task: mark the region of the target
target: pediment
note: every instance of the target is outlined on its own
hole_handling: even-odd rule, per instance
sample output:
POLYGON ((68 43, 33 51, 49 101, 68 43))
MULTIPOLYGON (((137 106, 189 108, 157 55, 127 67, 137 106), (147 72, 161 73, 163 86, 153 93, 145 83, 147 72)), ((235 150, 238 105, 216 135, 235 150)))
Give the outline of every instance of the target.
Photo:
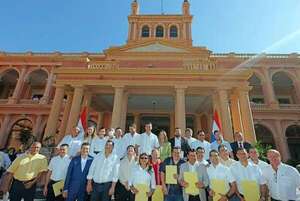
POLYGON ((148 44, 143 46, 135 47, 128 49, 124 52, 162 52, 179 53, 185 53, 189 52, 187 50, 182 48, 174 47, 159 43, 151 43, 153 44, 148 44))

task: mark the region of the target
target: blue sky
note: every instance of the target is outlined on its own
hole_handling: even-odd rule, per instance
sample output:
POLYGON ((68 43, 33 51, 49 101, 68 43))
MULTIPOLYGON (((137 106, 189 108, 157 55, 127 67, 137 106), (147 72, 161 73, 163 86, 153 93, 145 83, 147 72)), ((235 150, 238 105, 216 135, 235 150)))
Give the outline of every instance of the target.
MULTIPOLYGON (((101 52, 111 46, 125 45, 127 37, 127 17, 130 12, 130 4, 132 0, 5 0, 1 0, 0 5, 0 51, 19 52, 31 51, 36 52, 51 52, 55 51, 68 52, 101 52)), ((194 17, 192 28, 193 32, 193 45, 198 46, 204 46, 216 53, 236 52, 249 53, 259 53, 263 52, 274 53, 283 53, 300 52, 300 0, 190 0, 192 13, 194 17)), ((140 13, 150 14, 157 14, 161 12, 161 0, 138 0, 140 5, 140 13)), ((164 0, 164 10, 165 14, 181 13, 182 0, 164 0)))

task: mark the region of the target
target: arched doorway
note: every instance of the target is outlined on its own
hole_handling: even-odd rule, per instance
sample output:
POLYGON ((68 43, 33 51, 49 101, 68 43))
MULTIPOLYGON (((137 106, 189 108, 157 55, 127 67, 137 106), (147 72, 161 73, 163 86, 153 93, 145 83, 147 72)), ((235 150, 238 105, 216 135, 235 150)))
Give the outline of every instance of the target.
POLYGON ((252 88, 249 92, 249 97, 251 102, 254 103, 259 104, 263 104, 265 103, 264 96, 263 92, 260 78, 257 75, 253 74, 249 80, 249 84, 252 88))
POLYGON ((297 102, 297 98, 295 94, 295 88, 294 88, 292 79, 284 72, 277 72, 272 76, 273 86, 276 98, 279 104, 294 104, 297 102))
POLYGON ((0 99, 7 99, 12 96, 19 76, 17 71, 13 69, 12 69, 5 72, 1 75, 0 84, 0 99))
POLYGON ((10 131, 9 136, 6 147, 8 148, 12 147, 18 150, 23 148, 22 142, 24 138, 28 138, 32 137, 32 132, 33 126, 32 121, 26 118, 22 119, 20 119, 15 122, 12 126, 10 131))
POLYGON ((291 159, 295 160, 300 161, 300 126, 298 125, 290 125, 286 130, 285 134, 287 138, 287 141, 291 157, 291 159))
POLYGON ((28 77, 28 81, 26 86, 23 91, 22 98, 27 99, 33 99, 31 100, 39 101, 43 96, 47 81, 48 75, 46 71, 41 69, 37 70, 36 70, 30 73, 28 77))
POLYGON ((260 124, 256 124, 254 125, 256 136, 257 141, 260 141, 261 143, 264 147, 269 146, 273 147, 271 148, 276 148, 275 143, 272 132, 266 127, 263 125, 260 124))

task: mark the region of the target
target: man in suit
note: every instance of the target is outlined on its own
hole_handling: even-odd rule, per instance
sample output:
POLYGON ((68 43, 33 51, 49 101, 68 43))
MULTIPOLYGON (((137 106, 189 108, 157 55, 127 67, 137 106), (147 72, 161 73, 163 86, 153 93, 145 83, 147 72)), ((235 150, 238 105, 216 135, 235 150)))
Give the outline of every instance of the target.
POLYGON ((234 136, 235 141, 230 144, 231 147, 233 152, 234 158, 236 160, 238 160, 237 155, 236 157, 237 151, 239 148, 243 148, 247 150, 248 153, 249 151, 249 149, 253 146, 249 143, 244 141, 244 137, 242 132, 236 132, 235 131, 234 136))
POLYGON ((64 184, 63 193, 63 197, 66 198, 66 201, 74 201, 76 200, 81 201, 85 201, 86 199, 86 191, 87 177, 89 170, 90 167, 92 163, 93 159, 92 157, 88 155, 90 146, 89 143, 82 143, 80 153, 80 155, 73 157, 68 168, 66 179, 64 184))
POLYGON ((171 144, 171 148, 176 147, 182 148, 181 149, 183 153, 182 155, 181 153, 181 158, 186 157, 189 150, 190 150, 190 146, 188 145, 188 141, 183 137, 182 136, 181 129, 179 128, 175 128, 175 137, 170 139, 171 140, 169 140, 171 144))
POLYGON ((206 192, 205 190, 209 183, 209 180, 207 172, 205 165, 201 164, 197 161, 197 157, 196 152, 194 149, 192 149, 188 151, 188 161, 180 166, 180 171, 179 180, 181 185, 184 189, 188 187, 188 185, 196 185, 196 186, 199 190, 199 194, 197 195, 189 195, 184 192, 184 200, 187 201, 207 201, 206 192), (189 183, 189 181, 185 180, 184 176, 184 172, 195 172, 197 173, 198 181, 196 184, 189 183))

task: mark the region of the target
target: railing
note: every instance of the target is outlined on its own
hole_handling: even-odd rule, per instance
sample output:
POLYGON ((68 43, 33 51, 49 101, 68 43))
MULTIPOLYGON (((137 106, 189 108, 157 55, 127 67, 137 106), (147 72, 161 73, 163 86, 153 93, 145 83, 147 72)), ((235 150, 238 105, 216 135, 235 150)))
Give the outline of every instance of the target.
POLYGON ((0 104, 6 104, 8 101, 8 99, 0 99, 0 104))
POLYGON ((266 104, 262 104, 256 103, 251 102, 251 108, 257 110, 275 110, 273 109, 282 110, 300 110, 300 104, 279 104, 277 108, 271 107, 266 104))
POLYGON ((40 100, 38 99, 34 100, 30 99, 21 99, 19 102, 19 104, 38 104, 40 100))
POLYGON ((229 57, 244 58, 259 57, 275 59, 279 59, 294 58, 300 58, 300 54, 295 53, 287 54, 268 54, 264 53, 258 54, 246 54, 228 53, 215 53, 217 54, 212 54, 211 57, 224 57, 222 58, 229 57))

